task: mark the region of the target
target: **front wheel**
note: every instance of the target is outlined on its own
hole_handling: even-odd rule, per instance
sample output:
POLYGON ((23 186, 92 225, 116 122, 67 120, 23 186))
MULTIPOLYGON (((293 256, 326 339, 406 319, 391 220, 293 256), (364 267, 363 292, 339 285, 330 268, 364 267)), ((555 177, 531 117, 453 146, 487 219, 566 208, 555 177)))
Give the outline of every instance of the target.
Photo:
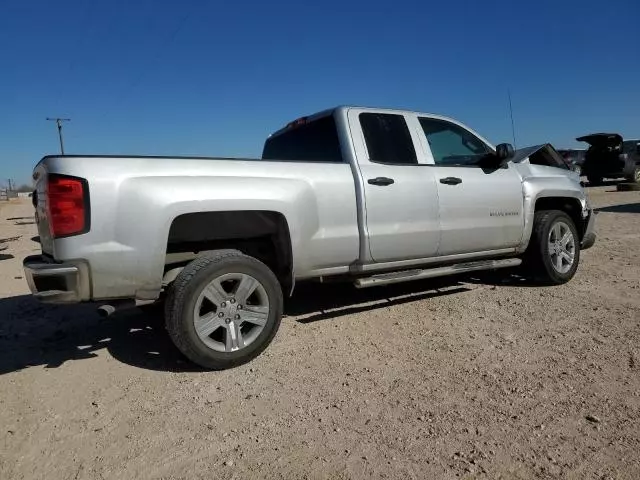
POLYGON ((167 330, 176 347, 193 362, 207 369, 218 370, 239 366, 258 356, 272 341, 280 325, 283 306, 282 292, 278 280, 269 268, 261 262, 237 251, 226 250, 200 256, 185 267, 174 281, 166 302, 165 317, 167 330))
POLYGON ((580 255, 579 237, 573 221, 565 212, 558 210, 543 210, 535 212, 533 230, 528 249, 525 255, 525 265, 536 280, 549 285, 559 285, 567 282, 574 276, 578 266, 580 255))

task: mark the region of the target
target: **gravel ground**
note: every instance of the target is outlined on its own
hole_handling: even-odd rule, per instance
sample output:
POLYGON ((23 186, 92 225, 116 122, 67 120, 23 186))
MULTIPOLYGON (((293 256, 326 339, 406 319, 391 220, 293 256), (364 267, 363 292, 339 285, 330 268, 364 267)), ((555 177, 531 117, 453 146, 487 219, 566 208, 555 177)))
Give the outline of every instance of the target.
POLYGON ((31 208, 27 202, 0 205, 0 239, 16 237, 0 255, 0 479, 47 479, 372 478, 497 478, 640 479, 640 192, 615 192, 612 186, 590 189, 591 200, 598 209, 598 242, 584 254, 577 276, 567 285, 550 288, 530 287, 504 272, 360 291, 348 286, 304 286, 288 304, 279 334, 264 354, 249 364, 226 372, 201 372, 183 359, 171 345, 157 318, 132 309, 101 321, 91 306, 40 306, 29 297, 21 266, 22 257, 37 251, 31 208))

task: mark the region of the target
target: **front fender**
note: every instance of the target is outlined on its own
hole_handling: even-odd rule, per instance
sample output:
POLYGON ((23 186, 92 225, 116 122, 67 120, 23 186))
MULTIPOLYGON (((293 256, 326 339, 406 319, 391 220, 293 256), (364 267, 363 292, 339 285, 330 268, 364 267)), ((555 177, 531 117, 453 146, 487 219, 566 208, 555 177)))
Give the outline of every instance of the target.
POLYGON ((566 199, 579 202, 583 210, 588 208, 588 204, 586 195, 582 186, 571 177, 564 175, 552 177, 538 177, 534 176, 523 179, 524 205, 524 223, 523 234, 521 242, 517 248, 518 253, 525 252, 529 244, 533 228, 536 207, 536 203, 541 199, 566 199))

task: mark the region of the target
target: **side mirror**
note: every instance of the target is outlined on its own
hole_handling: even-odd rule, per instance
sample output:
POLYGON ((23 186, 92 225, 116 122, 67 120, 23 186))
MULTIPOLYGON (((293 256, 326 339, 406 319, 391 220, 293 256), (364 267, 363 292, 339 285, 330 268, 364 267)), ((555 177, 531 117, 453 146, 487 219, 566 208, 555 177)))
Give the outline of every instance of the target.
POLYGON ((514 156, 514 149, 512 145, 508 143, 503 143, 496 146, 496 157, 502 162, 508 160, 514 156))

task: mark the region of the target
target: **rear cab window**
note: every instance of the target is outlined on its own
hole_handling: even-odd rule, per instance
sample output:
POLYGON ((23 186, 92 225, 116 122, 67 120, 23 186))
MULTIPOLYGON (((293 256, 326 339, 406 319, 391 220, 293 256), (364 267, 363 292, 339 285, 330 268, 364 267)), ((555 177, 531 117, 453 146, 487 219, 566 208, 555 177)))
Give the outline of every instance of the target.
POLYGON ((308 121, 304 117, 291 123, 284 129, 269 137, 265 143, 261 159, 270 160, 295 160, 300 161, 342 163, 343 159, 336 124, 333 115, 327 115, 320 118, 308 121))

